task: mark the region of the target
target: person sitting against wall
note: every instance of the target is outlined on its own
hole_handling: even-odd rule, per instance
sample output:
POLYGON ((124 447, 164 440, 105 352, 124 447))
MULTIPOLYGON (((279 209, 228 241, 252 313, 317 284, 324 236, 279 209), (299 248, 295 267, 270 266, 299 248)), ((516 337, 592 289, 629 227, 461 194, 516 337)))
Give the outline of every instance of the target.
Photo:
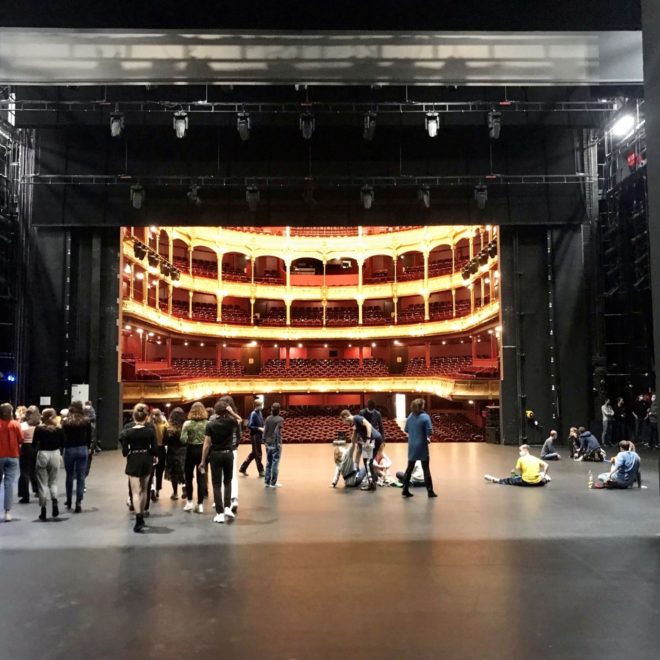
POLYGON ((601 462, 606 460, 606 455, 597 438, 588 430, 583 427, 579 427, 578 430, 580 442, 580 448, 575 459, 577 461, 582 461, 601 462))
POLYGON ((626 440, 619 441, 619 451, 617 455, 611 459, 611 467, 609 472, 598 475, 597 480, 603 488, 614 489, 624 489, 632 487, 635 482, 641 488, 641 483, 640 468, 641 460, 638 454, 636 453, 634 444, 630 441, 626 440))
POLYGON ((546 462, 531 455, 529 449, 529 445, 524 444, 519 447, 519 457, 512 476, 505 478, 497 478, 488 474, 484 475, 484 479, 489 482, 498 484, 528 487, 538 487, 543 486, 551 480, 547 474, 549 467, 546 462))
POLYGON ((557 433, 555 430, 551 430, 549 436, 545 441, 541 450, 540 458, 543 460, 560 460, 561 456, 555 449, 554 444, 557 438, 557 433))

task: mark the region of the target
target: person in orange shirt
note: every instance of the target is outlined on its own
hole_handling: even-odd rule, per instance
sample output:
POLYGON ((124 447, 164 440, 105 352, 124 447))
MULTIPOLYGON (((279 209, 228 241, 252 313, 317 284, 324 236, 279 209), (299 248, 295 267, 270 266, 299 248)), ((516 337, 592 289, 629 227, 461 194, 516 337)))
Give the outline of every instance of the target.
POLYGON ((544 486, 551 479, 547 474, 549 466, 546 462, 529 454, 529 446, 524 444, 519 447, 519 457, 515 467, 515 472, 511 477, 503 478, 497 478, 491 475, 484 475, 485 479, 490 482, 505 485, 532 487, 544 486))
POLYGON ((19 422, 13 418, 13 406, 8 403, 2 403, 0 407, 0 485, 4 485, 4 519, 6 523, 12 520, 11 511, 13 500, 13 486, 19 470, 20 447, 23 441, 23 434, 19 422))

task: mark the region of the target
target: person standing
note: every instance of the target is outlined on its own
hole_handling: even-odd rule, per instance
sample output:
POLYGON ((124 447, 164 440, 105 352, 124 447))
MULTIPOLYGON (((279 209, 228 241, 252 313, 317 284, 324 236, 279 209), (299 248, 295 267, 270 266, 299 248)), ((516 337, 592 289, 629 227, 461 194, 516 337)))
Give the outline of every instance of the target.
POLYGON ((211 467, 211 472, 216 514, 212 520, 216 523, 232 522, 236 518, 231 508, 231 486, 234 460, 233 449, 236 421, 230 414, 227 405, 224 401, 218 401, 215 406, 213 418, 206 426, 203 450, 199 468, 201 472, 205 471, 207 460, 211 467))
POLYGON ((58 478, 60 462, 64 446, 64 433, 62 429, 57 423, 57 413, 55 409, 48 408, 43 411, 41 424, 35 428, 33 440, 33 444, 36 451, 37 476, 39 483, 39 502, 41 510, 39 519, 43 521, 47 520, 47 506, 49 495, 52 505, 52 517, 57 518, 59 514, 58 499, 58 478))
POLYGON ((167 449, 166 460, 166 470, 165 477, 170 480, 172 487, 172 494, 169 499, 178 500, 178 484, 185 484, 185 468, 186 446, 181 443, 181 435, 182 427, 185 421, 185 414, 182 408, 176 407, 171 412, 168 420, 168 424, 165 434, 165 444, 167 449))
POLYGON ((253 459, 256 464, 259 477, 264 477, 264 469, 262 461, 262 448, 264 425, 264 420, 262 412, 263 404, 261 400, 254 401, 254 408, 249 417, 247 425, 250 436, 251 446, 251 451, 241 465, 239 471, 243 476, 247 476, 247 468, 253 459))
MULTIPOLYGON (((96 423, 97 419, 96 412, 91 401, 86 401, 84 405, 84 414, 90 423, 92 435, 92 444, 91 446, 92 454, 100 453, 101 451, 96 433, 96 423)), ((89 464, 87 473, 89 475, 89 464)))
POLYGON ((41 423, 41 415, 37 406, 29 406, 26 411, 23 422, 21 422, 21 429, 23 433, 23 443, 21 446, 21 454, 19 460, 20 474, 18 482, 18 492, 19 502, 23 504, 28 504, 30 500, 30 486, 34 495, 38 497, 39 491, 39 486, 36 473, 36 450, 33 444, 33 438, 36 427, 41 423))
POLYGON ((659 442, 658 435, 657 406, 656 395, 655 392, 651 397, 651 401, 646 417, 649 429, 648 434, 648 446, 652 449, 658 449, 659 442))
POLYGON ((191 512, 203 513, 203 500, 206 493, 206 479, 204 474, 199 471, 199 466, 201 462, 205 432, 208 417, 206 409, 201 402, 194 402, 188 414, 188 419, 183 425, 181 433, 181 442, 186 445, 185 473, 187 502, 184 507, 184 511, 191 512), (193 502, 193 475, 195 475, 197 486, 197 506, 193 502))
POLYGON ((433 430, 430 417, 424 410, 425 403, 423 399, 419 398, 412 401, 411 406, 411 412, 407 418, 404 430, 408 436, 408 465, 404 475, 402 496, 408 498, 414 496, 410 491, 410 480, 416 461, 420 460, 423 470, 425 484, 429 498, 438 497, 433 488, 432 478, 430 472, 430 459, 428 447, 430 443, 433 430))
POLYGON ((611 404, 610 399, 606 399, 604 403, 601 407, 603 432, 602 433, 602 441, 604 446, 612 446, 612 437, 614 416, 615 414, 611 404))
POLYGON ((91 424, 85 416, 83 406, 80 401, 72 401, 69 407, 68 413, 62 421, 62 428, 64 432, 64 462, 66 473, 66 508, 71 510, 73 491, 73 481, 76 480, 76 496, 75 513, 81 513, 81 505, 84 495, 86 470, 91 444, 91 424))
POLYGON ((277 488, 282 486, 278 483, 279 467, 282 450, 282 439, 281 432, 284 420, 280 413, 280 404, 276 402, 272 404, 270 414, 266 419, 264 425, 264 441, 267 451, 267 463, 265 471, 265 487, 277 488))
POLYGON ((635 430, 634 437, 635 443, 641 444, 644 438, 644 433, 646 422, 646 417, 649 405, 644 395, 640 393, 637 397, 633 405, 633 414, 635 425, 635 430))
POLYGON ((367 407, 361 410, 359 414, 367 420, 372 426, 372 427, 378 431, 381 437, 380 442, 374 446, 374 455, 378 454, 379 444, 384 441, 384 430, 381 412, 376 408, 376 404, 373 399, 369 399, 367 403, 367 407))
POLYGON ((8 403, 2 403, 0 407, 0 485, 4 485, 4 521, 9 523, 12 519, 11 511, 13 499, 13 485, 19 470, 19 463, 20 449, 23 439, 20 423, 13 418, 13 406, 8 403))
POLYGON ((165 437, 167 426, 167 422, 160 409, 154 408, 151 412, 151 420, 156 434, 157 456, 158 461, 155 466, 155 482, 152 476, 150 487, 151 489, 151 500, 154 502, 159 499, 159 494, 162 487, 163 476, 165 469, 166 456, 165 437))
POLYGON ((146 527, 144 520, 145 508, 148 498, 149 481, 153 472, 153 468, 157 452, 155 431, 152 426, 146 425, 149 415, 147 407, 139 403, 134 409, 133 416, 134 426, 122 432, 122 455, 127 458, 125 472, 129 480, 129 487, 136 513, 134 532, 139 533, 146 527))
POLYGON ((231 492, 231 510, 235 515, 238 510, 238 500, 239 482, 237 473, 238 471, 238 446, 240 445, 242 432, 242 419, 238 413, 236 404, 230 395, 225 395, 218 400, 225 402, 229 415, 235 419, 237 423, 235 430, 233 445, 233 455, 234 459, 231 492))

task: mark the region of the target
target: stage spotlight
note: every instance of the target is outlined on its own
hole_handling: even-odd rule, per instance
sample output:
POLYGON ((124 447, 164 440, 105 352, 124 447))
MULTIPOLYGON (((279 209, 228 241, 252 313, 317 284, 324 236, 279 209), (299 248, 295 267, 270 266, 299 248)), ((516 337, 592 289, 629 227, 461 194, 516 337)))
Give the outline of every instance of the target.
POLYGON ((196 184, 192 184, 188 192, 187 191, 187 196, 188 202, 192 205, 197 206, 201 205, 202 201, 199 196, 199 186, 196 184))
POLYGON ((308 112, 301 113, 299 120, 299 125, 303 138, 307 140, 311 139, 315 129, 315 118, 312 113, 308 112))
POLYGON ((478 273, 479 267, 478 259, 474 258, 469 262, 469 273, 474 274, 478 273))
POLYGON ((474 199, 476 200, 478 209, 480 210, 484 210, 486 206, 488 195, 487 187, 484 185, 476 185, 474 191, 474 199))
POLYGON ((629 114, 623 114, 612 124, 611 132, 614 137, 623 138, 632 132, 635 127, 635 119, 633 115, 629 114))
POLYGON ((490 138, 495 140, 499 139, 501 130, 502 117, 502 113, 497 111, 492 111, 488 113, 488 124, 489 134, 490 138))
POLYGON ((487 249, 486 249, 479 251, 478 258, 478 264, 481 265, 486 265, 488 262, 488 258, 489 258, 487 249))
POLYGON ((173 120, 173 127, 175 131, 177 138, 181 138, 185 137, 188 127, 188 116, 186 112, 181 110, 174 113, 173 120))
POLYGON ((468 280, 470 277, 470 271, 469 264, 462 268, 461 273, 463 280, 468 280))
POLYGON ((430 189, 427 185, 422 187, 418 188, 417 193, 418 200, 420 201, 425 208, 429 208, 431 199, 430 194, 430 189))
POLYGON ((172 281, 176 281, 180 280, 180 276, 181 274, 179 270, 175 268, 171 268, 171 279, 172 281))
POLYGON ((256 212, 260 199, 260 194, 259 189, 253 185, 246 188, 246 199, 250 212, 256 212))
POLYGON ((374 199, 374 189, 370 186, 366 185, 361 188, 360 194, 360 198, 363 206, 365 210, 371 209, 374 199))
POLYGON ((373 140, 375 134, 376 126, 376 114, 373 112, 368 112, 364 115, 363 124, 363 138, 367 141, 373 140))
POLYGON ((130 199, 133 209, 139 210, 142 206, 145 200, 146 195, 144 189, 141 184, 138 183, 130 187, 130 199))
POLYGON ((246 141, 250 138, 251 123, 250 116, 248 113, 243 112, 238 114, 237 119, 237 129, 241 140, 246 141))
POLYGON ((493 241, 488 244, 487 248, 489 257, 493 258, 498 255, 497 254, 497 241, 493 241))
POLYGON ((425 119, 425 127, 428 133, 429 137, 433 138, 436 137, 439 129, 439 114, 436 112, 431 112, 426 114, 425 119))
POLYGON ((160 263, 160 271, 162 275, 166 277, 170 277, 171 273, 170 266, 166 261, 162 260, 160 263))
POLYGON ((110 114, 110 129, 111 137, 118 137, 122 134, 124 127, 124 115, 116 108, 114 113, 110 114))
POLYGON ((159 265, 160 259, 159 255, 153 252, 149 252, 147 256, 148 263, 151 267, 155 268, 159 265))
POLYGON ((147 249, 143 244, 138 241, 134 241, 134 254, 135 258, 141 260, 145 257, 147 253, 147 249))

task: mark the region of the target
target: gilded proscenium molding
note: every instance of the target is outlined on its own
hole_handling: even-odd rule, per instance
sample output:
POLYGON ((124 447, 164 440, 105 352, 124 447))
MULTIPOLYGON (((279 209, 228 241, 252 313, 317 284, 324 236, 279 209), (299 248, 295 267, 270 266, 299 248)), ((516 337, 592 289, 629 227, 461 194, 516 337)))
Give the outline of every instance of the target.
POLYGON ((173 240, 180 240, 190 247, 205 247, 219 254, 234 252, 244 254, 251 258, 270 256, 292 261, 301 258, 313 258, 327 261, 332 259, 351 258, 360 261, 378 255, 396 257, 410 251, 429 252, 439 246, 455 247, 461 240, 473 238, 476 231, 486 232, 485 226, 433 225, 416 229, 358 236, 343 236, 321 237, 277 235, 238 231, 223 227, 157 227, 157 231, 163 231, 173 240))
POLYGON ((132 381, 123 383, 123 400, 127 402, 144 401, 178 401, 189 402, 227 393, 238 394, 299 393, 332 393, 379 392, 414 393, 430 394, 453 400, 499 399, 499 380, 493 379, 456 380, 433 377, 419 377, 380 377, 376 379, 266 379, 249 378, 226 380, 214 379, 176 382, 132 381))
POLYGON ((122 308, 125 321, 130 322, 129 316, 151 324, 157 329, 183 335, 227 339, 263 340, 276 342, 284 341, 319 340, 324 341, 394 339, 404 337, 426 337, 451 334, 465 333, 499 317, 499 300, 479 308, 473 313, 467 316, 437 321, 429 321, 421 323, 380 326, 322 327, 273 326, 244 326, 198 321, 171 316, 134 300, 125 299, 122 304, 122 308))

